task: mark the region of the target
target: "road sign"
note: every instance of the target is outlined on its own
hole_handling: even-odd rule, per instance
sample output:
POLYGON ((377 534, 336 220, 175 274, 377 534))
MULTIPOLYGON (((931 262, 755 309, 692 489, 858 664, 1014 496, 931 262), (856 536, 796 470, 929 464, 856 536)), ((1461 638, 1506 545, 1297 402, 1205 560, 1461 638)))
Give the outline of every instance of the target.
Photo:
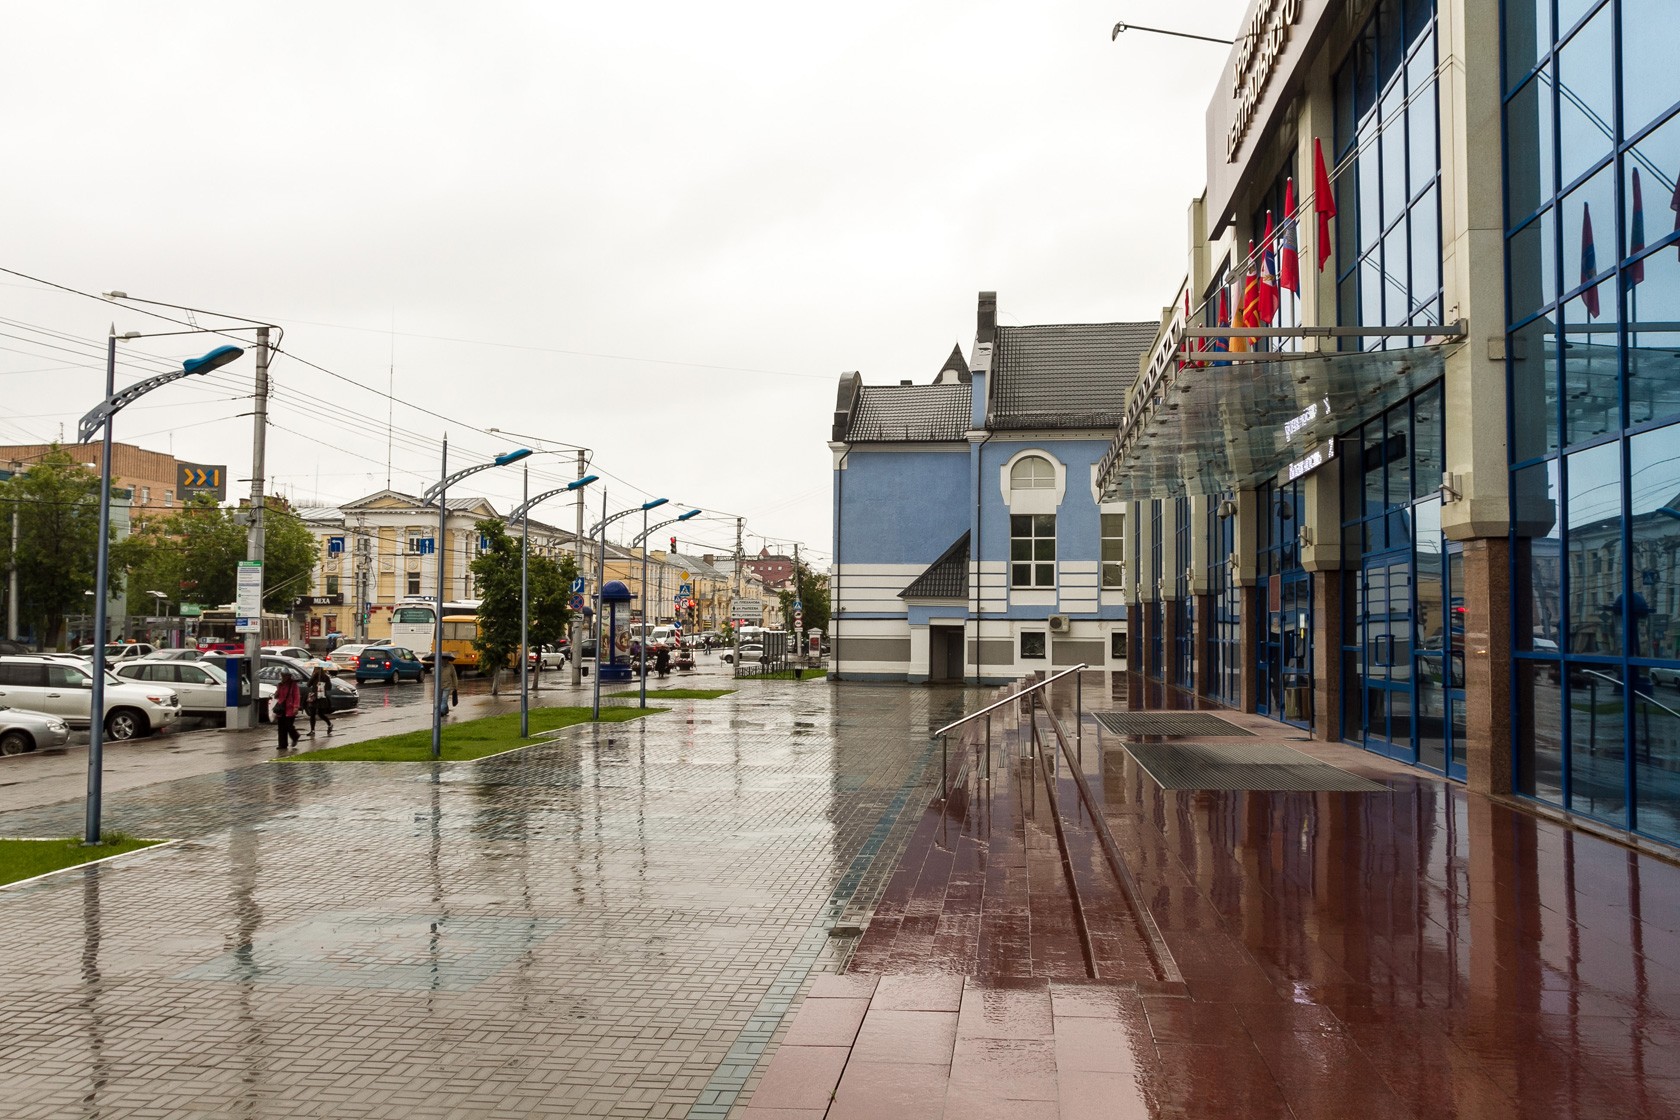
POLYGON ((796 598, 793 603, 793 610, 797 613, 802 611, 802 601, 796 598))
POLYGON ((236 621, 235 632, 248 633, 260 631, 260 620, 262 612, 263 576, 261 561, 240 561, 237 568, 235 609, 236 621))
POLYGON ((680 577, 685 583, 691 579, 691 573, 685 570, 680 573, 680 577))
POLYGON ((574 594, 571 599, 570 605, 573 610, 581 610, 584 605, 584 597, 580 594, 574 594))
POLYGON ((584 579, 580 577, 574 579, 571 583, 571 590, 574 595, 580 595, 584 590, 586 585, 584 579))
POLYGON ((761 621, 763 616, 763 605, 760 600, 750 599, 737 599, 732 601, 730 613, 732 617, 745 620, 749 620, 755 624, 761 621))
POLYGON ((693 587, 691 583, 685 582, 680 585, 677 593, 682 596, 690 596, 693 592, 693 587))

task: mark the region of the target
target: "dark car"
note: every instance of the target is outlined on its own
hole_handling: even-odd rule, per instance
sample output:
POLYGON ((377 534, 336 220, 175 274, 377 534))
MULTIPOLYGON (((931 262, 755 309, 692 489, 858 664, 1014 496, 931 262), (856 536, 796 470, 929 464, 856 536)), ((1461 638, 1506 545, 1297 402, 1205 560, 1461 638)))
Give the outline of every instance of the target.
MULTIPOLYGON (((275 655, 264 655, 257 675, 261 682, 278 685, 282 675, 289 675, 299 682, 300 687, 305 686, 311 675, 311 669, 300 661, 275 655)), ((359 693, 355 686, 337 678, 329 677, 329 694, 332 711, 336 712, 359 707, 359 693)), ((213 661, 226 670, 226 657, 221 654, 206 655, 204 660, 213 661)))
POLYGON ((381 680, 388 684, 395 683, 406 677, 418 682, 424 676, 424 668, 417 655, 407 648, 392 646, 369 646, 360 653, 354 675, 357 683, 373 680, 381 680))

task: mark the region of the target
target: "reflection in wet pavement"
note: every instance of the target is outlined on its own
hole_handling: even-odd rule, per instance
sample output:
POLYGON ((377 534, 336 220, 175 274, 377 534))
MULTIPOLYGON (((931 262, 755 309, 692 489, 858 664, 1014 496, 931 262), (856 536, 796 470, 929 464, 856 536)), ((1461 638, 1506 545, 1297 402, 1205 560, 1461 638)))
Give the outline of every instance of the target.
MULTIPOLYGON (((934 784, 927 733, 962 705, 963 694, 761 681, 734 698, 687 702, 645 722, 569 730, 557 743, 470 765, 264 764, 132 790, 108 802, 108 825, 135 834, 184 836, 183 844, 0 893, 0 926, 10 965, 0 983, 0 1091, 8 1116, 125 1115, 148 1109, 214 1115, 378 1114, 439 1117, 456 1111, 559 1116, 612 1109, 654 1115, 724 1116, 814 971, 835 970, 845 943, 827 930, 869 910, 934 784)), ((3 834, 74 833, 81 806, 73 803, 0 815, 3 834)))

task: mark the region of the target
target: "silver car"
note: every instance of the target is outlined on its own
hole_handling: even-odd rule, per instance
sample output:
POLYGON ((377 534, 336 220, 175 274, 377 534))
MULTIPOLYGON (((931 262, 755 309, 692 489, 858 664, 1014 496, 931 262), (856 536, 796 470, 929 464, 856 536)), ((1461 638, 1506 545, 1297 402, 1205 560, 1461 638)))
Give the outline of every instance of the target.
POLYGON ((0 755, 16 755, 33 751, 63 747, 69 739, 69 727, 63 719, 41 712, 0 706, 0 755))

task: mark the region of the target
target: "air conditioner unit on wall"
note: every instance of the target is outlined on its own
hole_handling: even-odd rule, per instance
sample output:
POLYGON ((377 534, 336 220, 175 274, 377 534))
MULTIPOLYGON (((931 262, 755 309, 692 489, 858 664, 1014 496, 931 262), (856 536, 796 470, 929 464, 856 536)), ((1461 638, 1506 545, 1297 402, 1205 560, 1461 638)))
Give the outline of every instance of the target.
POLYGON ((1070 629, 1070 621, 1066 616, 1057 614, 1049 615, 1048 622, 1049 630, 1054 633, 1067 633, 1070 629))

